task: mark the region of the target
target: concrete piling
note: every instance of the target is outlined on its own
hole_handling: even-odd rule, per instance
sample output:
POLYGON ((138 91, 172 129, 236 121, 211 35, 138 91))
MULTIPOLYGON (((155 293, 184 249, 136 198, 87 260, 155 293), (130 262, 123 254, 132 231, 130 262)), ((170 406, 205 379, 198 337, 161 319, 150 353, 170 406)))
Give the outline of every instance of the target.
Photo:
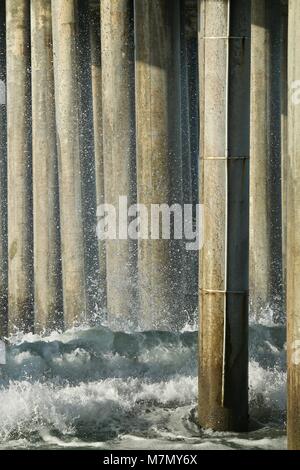
POLYGON ((298 88, 300 77, 300 0, 62 0, 5 0, 0 6, 0 336, 20 330, 41 332, 99 320, 94 311, 97 304, 107 315, 112 329, 179 330, 192 318, 199 298, 199 387, 198 420, 201 428, 239 432, 248 430, 248 300, 250 287, 252 313, 259 319, 267 307, 274 307, 273 320, 283 322, 282 307, 286 299, 287 308, 288 398, 287 429, 289 449, 300 450, 300 298, 298 294, 300 282, 300 208, 300 104, 298 88), (204 206, 204 245, 200 252, 185 252, 186 236, 176 237, 179 224, 184 225, 184 214, 178 219, 184 203, 198 203, 204 206), (117 239, 96 239, 96 207, 105 203, 116 211, 117 239), (134 241, 126 231, 135 215, 139 215, 139 236, 134 241), (163 229, 155 234, 151 222, 163 221, 170 231, 170 239, 162 239, 163 229), (134 215, 134 203, 143 205, 147 214, 141 210, 134 215), (123 221, 118 217, 130 207, 131 212, 123 221), (286 298, 281 286, 286 286, 286 298))
POLYGON ((193 203, 197 204, 199 199, 198 176, 199 135, 199 87, 198 54, 198 18, 196 4, 196 0, 185 0, 185 35, 187 50, 187 62, 189 98, 189 107, 190 111, 189 115, 190 121, 190 133, 191 151, 192 191, 193 203))
POLYGON ((300 264, 299 260, 300 248, 300 208, 299 204, 300 192, 300 113, 299 88, 300 66, 300 56, 298 46, 300 39, 300 3, 296 0, 289 0, 288 46, 288 151, 286 180, 287 194, 287 309, 287 354, 288 386, 287 390, 288 396, 287 424, 288 446, 289 450, 300 450, 300 365, 299 356, 300 334, 300 264))
MULTIPOLYGON (((98 2, 91 1, 90 6, 89 29, 90 33, 91 63, 92 98, 93 102, 93 125, 94 153, 95 163, 96 185, 96 195, 97 207, 105 202, 104 195, 104 174, 103 151, 103 132, 102 109, 102 81, 101 58, 101 45, 100 10, 98 2)), ((106 249, 105 240, 98 239, 99 275, 100 306, 105 310, 107 306, 106 275, 106 249)))
MULTIPOLYGON (((180 3, 180 37, 181 47, 180 51, 181 71, 181 118, 182 170, 183 204, 193 204, 193 186, 192 163, 192 152, 191 105, 190 101, 189 72, 188 29, 186 24, 187 22, 188 6, 186 0, 180 3)), ((193 251, 183 250, 183 274, 185 295, 184 300, 183 314, 186 318, 186 322, 193 323, 195 319, 194 315, 197 308, 198 298, 198 284, 197 267, 198 250, 193 251)))
POLYGON ((250 56, 249 45, 249 4, 247 0, 241 2, 225 0, 201 0, 199 4, 200 26, 199 42, 200 108, 200 201, 204 206, 204 244, 200 257, 200 271, 199 384, 199 403, 198 414, 200 426, 220 431, 243 431, 247 429, 248 419, 248 281, 248 190, 249 164, 249 62, 250 56))
POLYGON ((56 142, 53 63, 51 11, 51 0, 31 0, 31 42, 32 64, 32 138, 33 178, 34 243, 34 279, 35 331, 50 330, 60 326, 60 319, 62 311, 62 302, 59 218, 58 173, 56 142))
POLYGON ((283 290, 283 295, 285 298, 286 288, 286 262, 287 224, 286 202, 287 194, 287 189, 286 184, 287 180, 286 176, 287 166, 288 137, 287 124, 287 77, 287 53, 288 31, 288 4, 287 0, 281 0, 281 22, 280 26, 281 38, 280 44, 281 60, 280 83, 281 81, 281 159, 281 182, 282 204, 282 268, 283 290))
MULTIPOLYGON (((180 71, 180 25, 179 2, 175 0, 170 10, 168 1, 164 0, 159 1, 135 0, 136 96, 137 162, 137 200, 147 207, 149 214, 151 204, 182 204, 181 118, 180 71)), ((140 324, 142 328, 151 329, 159 327, 163 329, 176 329, 185 320, 182 315, 182 245, 180 240, 165 239, 153 240, 148 238, 152 235, 146 226, 146 238, 139 238, 138 257, 139 291, 140 305, 140 324)))
POLYGON ((96 203, 96 182, 93 137, 93 111, 91 51, 89 22, 90 10, 90 0, 81 0, 77 1, 76 16, 76 42, 77 60, 76 75, 78 82, 78 92, 79 100, 78 105, 79 127, 81 191, 83 217, 85 269, 86 297, 87 301, 87 320, 92 322, 95 317, 94 313, 100 299, 100 294, 98 286, 99 276, 98 242, 95 229, 97 208, 96 203))
POLYGON ((79 103, 77 78, 78 68, 76 44, 76 0, 52 0, 52 14, 55 96, 59 184, 62 262, 63 286, 64 320, 67 327, 86 320, 86 289, 82 200, 79 131, 79 103))
MULTIPOLYGON (((199 89, 198 50, 198 24, 197 5, 195 0, 185 0, 184 4, 185 14, 185 37, 187 53, 187 66, 188 86, 189 118, 191 161, 192 191, 192 201, 195 208, 199 201, 199 161, 199 97, 199 89)), ((197 292, 192 301, 192 308, 197 317, 199 301, 198 283, 199 281, 199 252, 195 250, 191 256, 191 261, 193 265, 191 269, 192 277, 192 292, 197 292)), ((195 318, 194 313, 192 318, 195 318)))
POLYGON ((7 241, 7 139, 6 98, 6 39, 5 2, 0 2, 0 202, 1 200, 0 209, 0 313, 0 337, 7 335, 8 311, 8 264, 7 241))
MULTIPOLYGON (((251 310, 258 319, 268 307, 281 309, 280 299, 281 295, 282 270, 281 261, 281 201, 280 178, 280 87, 280 0, 253 0, 251 14, 252 27, 251 32, 251 125, 250 153, 252 157, 250 183, 250 290, 251 310)), ((274 311, 274 317, 278 312, 274 311)))
MULTIPOLYGON (((101 0, 101 46, 103 147, 105 199, 105 204, 111 204, 116 208, 117 220, 119 211, 119 196, 126 196, 128 207, 136 202, 135 147, 134 90, 134 53, 133 8, 132 0, 101 0)), ((125 233, 116 240, 106 239, 107 306, 110 323, 119 327, 134 321, 135 310, 134 306, 135 284, 134 277, 136 269, 136 243, 126 237, 127 225, 124 226, 125 233)))
POLYGON ((7 0, 6 5, 6 31, 7 53, 7 141, 8 163, 8 250, 9 256, 8 265, 9 287, 9 331, 13 332, 16 328, 26 331, 33 329, 33 249, 32 242, 33 238, 32 219, 32 176, 31 153, 31 117, 30 94, 30 4, 29 0, 7 0))

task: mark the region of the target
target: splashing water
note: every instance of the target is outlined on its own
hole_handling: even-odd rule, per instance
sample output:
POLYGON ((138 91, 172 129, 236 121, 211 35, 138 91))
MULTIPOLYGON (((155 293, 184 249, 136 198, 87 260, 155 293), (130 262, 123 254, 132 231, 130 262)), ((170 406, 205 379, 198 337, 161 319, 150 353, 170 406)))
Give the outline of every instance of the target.
POLYGON ((0 448, 51 448, 162 449, 285 448, 285 351, 284 347, 285 333, 283 325, 251 323, 250 328, 250 381, 249 388, 251 425, 252 431, 246 434, 220 433, 199 430, 192 419, 197 402, 197 332, 187 328, 180 333, 161 332, 157 331, 133 333, 114 332, 106 327, 82 327, 62 333, 54 332, 46 337, 19 334, 11 338, 7 354, 7 365, 2 368, 0 374, 0 448))

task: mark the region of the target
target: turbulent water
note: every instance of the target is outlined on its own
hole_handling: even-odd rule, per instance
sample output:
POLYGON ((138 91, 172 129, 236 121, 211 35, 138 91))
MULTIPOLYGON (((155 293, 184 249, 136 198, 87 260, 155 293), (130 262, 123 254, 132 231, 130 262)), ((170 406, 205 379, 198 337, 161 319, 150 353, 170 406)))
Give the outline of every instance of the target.
POLYGON ((283 326, 265 322, 250 325, 250 382, 249 386, 251 425, 252 431, 246 434, 201 432, 193 422, 197 397, 197 331, 183 331, 179 334, 164 332, 142 332, 133 334, 114 332, 105 327, 84 327, 61 333, 53 332, 50 336, 20 335, 11 338, 7 353, 7 366, 0 366, 0 448, 34 448, 165 449, 280 449, 286 448, 285 429, 285 332, 283 326))

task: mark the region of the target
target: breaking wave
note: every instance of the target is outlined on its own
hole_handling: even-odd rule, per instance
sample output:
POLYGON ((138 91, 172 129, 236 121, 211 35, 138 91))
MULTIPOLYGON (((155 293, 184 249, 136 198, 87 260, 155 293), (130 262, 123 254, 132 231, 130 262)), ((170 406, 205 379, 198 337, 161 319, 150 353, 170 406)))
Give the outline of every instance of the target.
POLYGON ((199 431, 194 421, 197 393, 197 332, 186 329, 179 333, 162 332, 158 331, 133 333, 114 332, 105 327, 82 327, 62 333, 56 332, 44 337, 20 334, 10 338, 7 353, 7 365, 0 368, 0 448, 89 448, 122 449, 147 448, 158 449, 193 448, 197 449, 250 448, 285 448, 286 443, 284 435, 285 421, 285 333, 283 325, 251 323, 250 328, 250 381, 249 385, 251 430, 248 434, 218 433, 199 431))

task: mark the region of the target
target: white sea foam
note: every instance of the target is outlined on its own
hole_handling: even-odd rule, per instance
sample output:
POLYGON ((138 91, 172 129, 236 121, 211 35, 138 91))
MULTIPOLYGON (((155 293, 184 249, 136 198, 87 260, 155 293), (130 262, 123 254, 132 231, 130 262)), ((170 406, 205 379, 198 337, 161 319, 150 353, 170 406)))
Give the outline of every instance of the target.
POLYGON ((103 327, 91 328, 85 327, 73 329, 63 333, 53 332, 49 336, 27 335, 18 334, 11 338, 7 354, 7 365, 1 369, 0 384, 0 446, 6 448, 38 447, 43 448, 51 447, 138 448, 285 448, 284 430, 285 408, 285 365, 284 332, 282 327, 251 324, 250 397, 251 416, 261 427, 244 436, 231 434, 200 432, 189 416, 197 401, 197 331, 184 331, 180 333, 154 332, 130 334, 113 332, 103 327))

